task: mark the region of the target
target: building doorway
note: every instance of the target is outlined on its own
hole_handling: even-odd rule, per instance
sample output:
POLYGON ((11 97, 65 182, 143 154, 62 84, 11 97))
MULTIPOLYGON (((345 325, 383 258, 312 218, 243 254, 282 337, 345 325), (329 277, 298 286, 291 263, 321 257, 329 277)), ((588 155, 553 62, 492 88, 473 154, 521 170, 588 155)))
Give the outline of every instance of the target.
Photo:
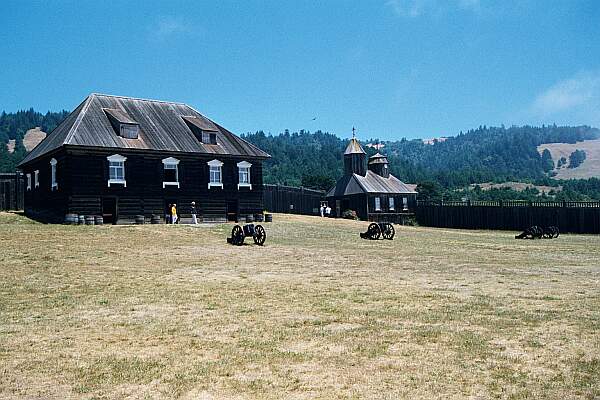
POLYGON ((116 197, 104 197, 102 200, 102 214, 104 223, 109 224, 116 224, 118 219, 118 205, 117 207, 118 202, 116 197))
POLYGON ((227 215, 227 221, 234 222, 238 222, 238 215, 239 211, 238 202, 237 200, 232 200, 227 202, 227 207, 226 211, 227 215))

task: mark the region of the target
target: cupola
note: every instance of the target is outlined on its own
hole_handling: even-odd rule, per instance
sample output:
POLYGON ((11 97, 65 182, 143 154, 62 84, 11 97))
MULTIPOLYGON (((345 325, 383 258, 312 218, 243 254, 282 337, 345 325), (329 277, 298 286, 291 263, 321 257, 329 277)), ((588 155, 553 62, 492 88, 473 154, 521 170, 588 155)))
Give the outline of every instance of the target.
POLYGON ((344 171, 346 175, 350 175, 355 174, 363 176, 367 175, 366 174, 365 164, 366 158, 366 154, 362 147, 358 141, 355 136, 355 130, 353 127, 353 135, 345 150, 344 155, 344 171))
POLYGON ((389 174, 388 161, 387 157, 383 155, 378 152, 374 155, 369 158, 368 169, 378 175, 385 178, 389 178, 389 174))

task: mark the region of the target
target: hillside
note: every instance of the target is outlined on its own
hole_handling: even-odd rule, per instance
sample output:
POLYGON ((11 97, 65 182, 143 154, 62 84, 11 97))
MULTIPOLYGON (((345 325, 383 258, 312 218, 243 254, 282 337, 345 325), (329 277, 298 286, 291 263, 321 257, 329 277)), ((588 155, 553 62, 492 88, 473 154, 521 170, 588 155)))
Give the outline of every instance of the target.
MULTIPOLYGON (((34 148, 46 137, 47 133, 42 131, 40 127, 35 127, 37 128, 30 129, 26 132, 23 138, 23 144, 27 152, 31 151, 34 148)), ((13 153, 15 149, 16 143, 16 139, 10 139, 7 145, 9 153, 13 153)))
POLYGON ((28 151, 30 151, 46 136, 45 132, 50 132, 68 115, 68 111, 40 113, 36 111, 32 109, 8 113, 4 111, 0 114, 0 172, 13 172, 16 166, 24 157, 28 151))
MULTIPOLYGON (((381 141, 376 138, 360 138, 368 155, 374 154, 378 147, 389 157, 391 173, 408 183, 434 182, 449 196, 463 196, 455 190, 482 183, 525 182, 551 186, 564 185, 557 181, 547 182, 549 173, 556 164, 560 155, 582 146, 588 156, 579 167, 558 170, 556 179, 598 177, 598 164, 600 144, 600 130, 586 126, 552 126, 481 127, 454 136, 427 141, 420 139, 388 141, 381 141), (542 156, 542 151, 547 148, 550 153, 542 156)), ((264 171, 264 182, 300 186, 325 190, 329 189, 342 174, 342 154, 348 140, 327 132, 317 131, 312 133, 304 130, 292 133, 287 131, 277 135, 267 134, 261 131, 241 136, 271 154, 272 158, 266 161, 264 171)), ((6 146, 0 146, 0 172, 14 171, 15 167, 36 142, 42 138, 45 132, 49 132, 68 115, 66 111, 42 114, 31 110, 0 114, 0 141, 10 145, 11 153, 6 146)), ((596 180, 569 185, 573 190, 561 191, 564 200, 583 200, 597 197, 600 191, 596 180)), ((483 196, 517 196, 504 190, 476 194, 483 196)), ((524 196, 535 195, 537 189, 520 195, 524 196)), ((551 191, 537 191, 538 194, 551 191)))
MULTIPOLYGON (((383 151, 389 158, 391 172, 406 182, 415 183, 431 180, 437 182, 446 188, 463 187, 473 183, 516 181, 542 179, 547 176, 546 165, 536 147, 544 143, 561 142, 573 143, 600 137, 600 130, 586 126, 574 127, 543 126, 539 127, 488 127, 484 126, 432 144, 424 143, 421 139, 392 141, 382 141, 383 151)), ((266 162, 265 182, 296 185, 315 180, 323 183, 338 179, 342 170, 342 153, 347 140, 328 133, 318 131, 313 134, 305 131, 291 133, 287 132, 279 135, 266 135, 263 131, 242 136, 274 156, 266 162)), ((370 156, 378 150, 365 145, 365 150, 370 156)), ((363 144, 377 142, 377 139, 363 140, 363 144)))
POLYGON ((593 140, 586 140, 575 143, 548 143, 538 146, 538 151, 541 155, 546 148, 550 151, 555 167, 553 171, 556 173, 554 179, 585 179, 595 177, 600 177, 600 138, 593 140), (557 162, 562 157, 569 161, 569 156, 576 150, 581 150, 585 151, 586 157, 584 161, 578 166, 574 168, 568 168, 567 165, 557 168, 557 162))

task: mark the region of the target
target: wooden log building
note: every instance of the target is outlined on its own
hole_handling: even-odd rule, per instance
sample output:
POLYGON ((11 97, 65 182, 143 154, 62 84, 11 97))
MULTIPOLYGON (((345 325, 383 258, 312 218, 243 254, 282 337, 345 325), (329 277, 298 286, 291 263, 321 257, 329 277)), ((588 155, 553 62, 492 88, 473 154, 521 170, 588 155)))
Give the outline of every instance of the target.
POLYGON ((388 158, 379 153, 370 157, 366 166, 366 153, 358 141, 353 135, 344 153, 344 176, 339 179, 334 187, 327 193, 326 197, 328 204, 335 216, 340 217, 346 209, 355 211, 360 219, 374 221, 402 222, 404 218, 413 211, 416 205, 416 192, 401 181, 389 173, 388 158))
POLYGON ((177 203, 180 215, 190 214, 190 202, 195 201, 198 214, 206 221, 226 221, 263 211, 262 164, 269 155, 201 114, 186 104, 98 94, 91 94, 19 164, 18 168, 25 174, 25 189, 24 208, 26 215, 51 222, 63 221, 68 212, 83 215, 103 215, 106 223, 132 223, 137 215, 167 215, 169 203, 177 203))

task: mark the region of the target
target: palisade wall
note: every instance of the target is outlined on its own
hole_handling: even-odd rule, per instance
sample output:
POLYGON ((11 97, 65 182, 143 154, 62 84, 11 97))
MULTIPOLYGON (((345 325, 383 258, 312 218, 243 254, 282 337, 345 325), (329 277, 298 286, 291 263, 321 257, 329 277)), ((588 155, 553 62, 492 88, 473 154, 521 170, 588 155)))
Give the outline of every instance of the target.
POLYGON ((279 185, 265 184, 263 187, 263 197, 265 209, 270 212, 299 214, 308 215, 319 215, 320 202, 324 199, 325 195, 324 191, 309 189, 301 187, 294 187, 279 185))
POLYGON ((533 225, 544 227, 549 226, 558 226, 561 232, 600 234, 600 202, 538 202, 516 201, 438 202, 421 202, 417 205, 416 218, 419 225, 433 227, 476 229, 523 230, 533 225))

